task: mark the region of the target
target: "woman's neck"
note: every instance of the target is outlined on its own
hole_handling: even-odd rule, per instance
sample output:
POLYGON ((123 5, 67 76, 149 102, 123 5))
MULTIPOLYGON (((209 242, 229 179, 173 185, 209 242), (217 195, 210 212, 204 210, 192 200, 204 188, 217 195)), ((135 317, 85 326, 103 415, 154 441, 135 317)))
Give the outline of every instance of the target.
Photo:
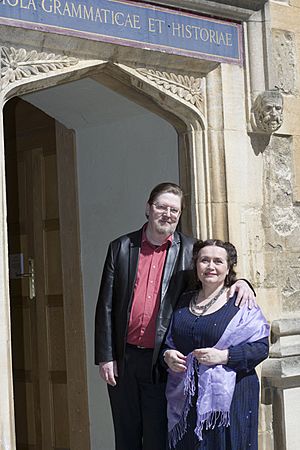
POLYGON ((207 300, 209 300, 217 295, 223 287, 224 285, 224 283, 216 285, 202 285, 201 292, 200 290, 199 300, 201 301, 209 299, 207 300))

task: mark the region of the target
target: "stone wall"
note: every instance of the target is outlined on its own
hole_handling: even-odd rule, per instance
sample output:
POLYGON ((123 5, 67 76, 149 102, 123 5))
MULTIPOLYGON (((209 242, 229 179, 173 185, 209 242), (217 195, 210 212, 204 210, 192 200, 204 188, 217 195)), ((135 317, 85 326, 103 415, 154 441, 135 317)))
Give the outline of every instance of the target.
POLYGON ((280 450, 298 450, 300 435, 298 426, 300 414, 298 406, 300 397, 300 250, 300 134, 299 118, 300 114, 300 85, 299 74, 300 38, 299 26, 300 20, 300 0, 284 0, 282 1, 270 1, 271 42, 272 46, 271 65, 269 80, 271 85, 278 88, 284 97, 284 122, 278 133, 272 136, 263 152, 264 180, 264 200, 262 214, 262 223, 264 234, 264 249, 265 271, 262 283, 266 293, 270 293, 269 304, 270 311, 273 304, 275 313, 272 318, 277 317, 272 323, 270 358, 263 366, 263 400, 265 404, 272 405, 272 413, 268 408, 274 436, 274 445, 261 448, 280 450))
POLYGON ((266 270, 264 282, 264 288, 277 288, 282 317, 300 314, 300 199, 300 162, 299 158, 300 148, 300 82, 299 77, 300 35, 299 27, 300 17, 300 0, 289 0, 280 2, 270 1, 270 8, 272 53, 271 61, 270 80, 272 87, 277 87, 284 96, 284 122, 277 134, 272 136, 263 153, 264 175, 264 188, 263 225, 265 236, 265 263, 266 270))
POLYGON ((264 191, 263 224, 265 235, 265 252, 266 270, 264 282, 264 288, 277 288, 283 315, 294 315, 296 311, 300 312, 300 209, 294 201, 293 190, 293 175, 294 171, 293 158, 293 136, 273 136, 264 153, 264 191))

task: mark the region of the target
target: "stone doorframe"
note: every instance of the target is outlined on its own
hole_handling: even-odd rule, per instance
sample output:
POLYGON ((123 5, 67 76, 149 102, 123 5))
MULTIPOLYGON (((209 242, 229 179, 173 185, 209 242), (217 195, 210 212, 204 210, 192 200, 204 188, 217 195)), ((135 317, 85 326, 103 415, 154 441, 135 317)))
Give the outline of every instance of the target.
POLYGON ((224 146, 220 140, 216 142, 208 128, 212 131, 216 126, 221 130, 223 125, 222 111, 219 107, 221 99, 217 94, 220 83, 220 67, 205 76, 196 77, 182 73, 167 72, 145 67, 135 68, 123 64, 97 60, 79 60, 75 58, 30 50, 10 48, 2 46, 1 50, 0 107, 1 114, 0 127, 0 146, 1 198, 2 212, 1 216, 0 247, 3 256, 0 263, 0 299, 0 307, 1 377, 0 393, 1 405, 0 421, 2 429, 1 448, 11 450, 15 449, 12 361, 10 339, 10 322, 6 202, 3 114, 4 105, 11 98, 83 78, 90 77, 125 96, 162 117, 174 126, 178 133, 179 153, 180 181, 185 190, 187 208, 183 215, 182 226, 185 232, 203 237, 212 236, 213 223, 218 223, 219 236, 227 236, 226 183, 224 160, 224 146), (213 157, 213 168, 225 176, 218 177, 220 182, 211 187, 211 161, 213 157), (214 95, 207 94, 214 91, 214 95), (208 155, 208 148, 212 149, 208 155))
MULTIPOLYGON (((5 169, 3 123, 3 106, 11 98, 72 81, 85 77, 90 77, 118 92, 164 118, 174 126, 179 136, 180 180, 187 195, 187 203, 189 207, 183 217, 183 230, 206 239, 213 234, 221 238, 229 238, 231 233, 228 218, 228 196, 227 189, 224 126, 226 102, 229 89, 229 72, 223 69, 222 65, 209 63, 209 68, 201 73, 192 69, 186 74, 181 63, 177 71, 160 68, 159 64, 152 64, 153 58, 149 57, 149 66, 139 67, 128 58, 128 54, 124 51, 126 64, 117 63, 96 59, 81 59, 76 51, 69 50, 76 58, 36 51, 30 44, 27 50, 19 48, 6 47, 8 41, 1 47, 0 69, 5 68, 5 76, 0 75, 0 193, 1 197, 0 234, 0 316, 1 373, 0 396, 1 400, 0 423, 1 428, 0 447, 6 450, 15 450, 15 444, 12 364, 10 338, 10 323, 6 202, 5 169), (227 85, 227 90, 224 96, 223 85, 227 85)), ((270 73, 269 69, 266 33, 265 0, 255 1, 256 12, 248 6, 252 3, 244 0, 245 8, 229 6, 235 2, 219 1, 191 1, 185 2, 191 10, 199 11, 204 5, 208 14, 219 2, 221 15, 244 21, 245 27, 246 68, 244 72, 246 87, 239 85, 234 94, 237 98, 241 93, 245 98, 245 122, 243 126, 245 136, 247 125, 251 131, 250 120, 251 103, 258 93, 270 88, 272 82, 266 74, 270 73)), ((167 6, 178 6, 176 1, 164 1, 167 6)))

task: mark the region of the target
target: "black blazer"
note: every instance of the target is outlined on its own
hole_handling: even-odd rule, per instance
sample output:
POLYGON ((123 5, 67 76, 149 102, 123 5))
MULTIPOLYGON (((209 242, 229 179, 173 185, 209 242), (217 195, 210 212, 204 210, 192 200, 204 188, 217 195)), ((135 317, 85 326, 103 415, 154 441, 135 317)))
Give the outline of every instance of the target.
MULTIPOLYGON (((141 244, 142 234, 142 228, 140 230, 127 234, 111 242, 109 246, 104 266, 98 299, 96 310, 95 327, 95 364, 106 361, 116 360, 118 367, 118 375, 122 376, 127 333, 141 244)), ((189 288, 193 281, 192 258, 192 250, 195 239, 188 237, 181 233, 175 231, 172 244, 168 251, 165 263, 160 291, 161 303, 157 319, 155 346, 153 354, 153 377, 157 382, 166 376, 157 361, 158 356, 167 331, 172 313, 182 292, 189 288)))

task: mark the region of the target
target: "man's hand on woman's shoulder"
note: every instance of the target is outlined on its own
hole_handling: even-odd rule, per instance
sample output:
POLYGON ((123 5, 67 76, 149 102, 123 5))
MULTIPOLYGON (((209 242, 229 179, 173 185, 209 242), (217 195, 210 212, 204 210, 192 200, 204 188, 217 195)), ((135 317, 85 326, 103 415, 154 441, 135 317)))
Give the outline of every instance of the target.
POLYGON ((257 304, 254 290, 251 287, 249 283, 245 280, 240 279, 233 284, 230 289, 229 296, 233 296, 235 292, 237 292, 237 296, 236 298, 235 305, 240 307, 246 304, 250 310, 253 306, 257 306, 257 304))

